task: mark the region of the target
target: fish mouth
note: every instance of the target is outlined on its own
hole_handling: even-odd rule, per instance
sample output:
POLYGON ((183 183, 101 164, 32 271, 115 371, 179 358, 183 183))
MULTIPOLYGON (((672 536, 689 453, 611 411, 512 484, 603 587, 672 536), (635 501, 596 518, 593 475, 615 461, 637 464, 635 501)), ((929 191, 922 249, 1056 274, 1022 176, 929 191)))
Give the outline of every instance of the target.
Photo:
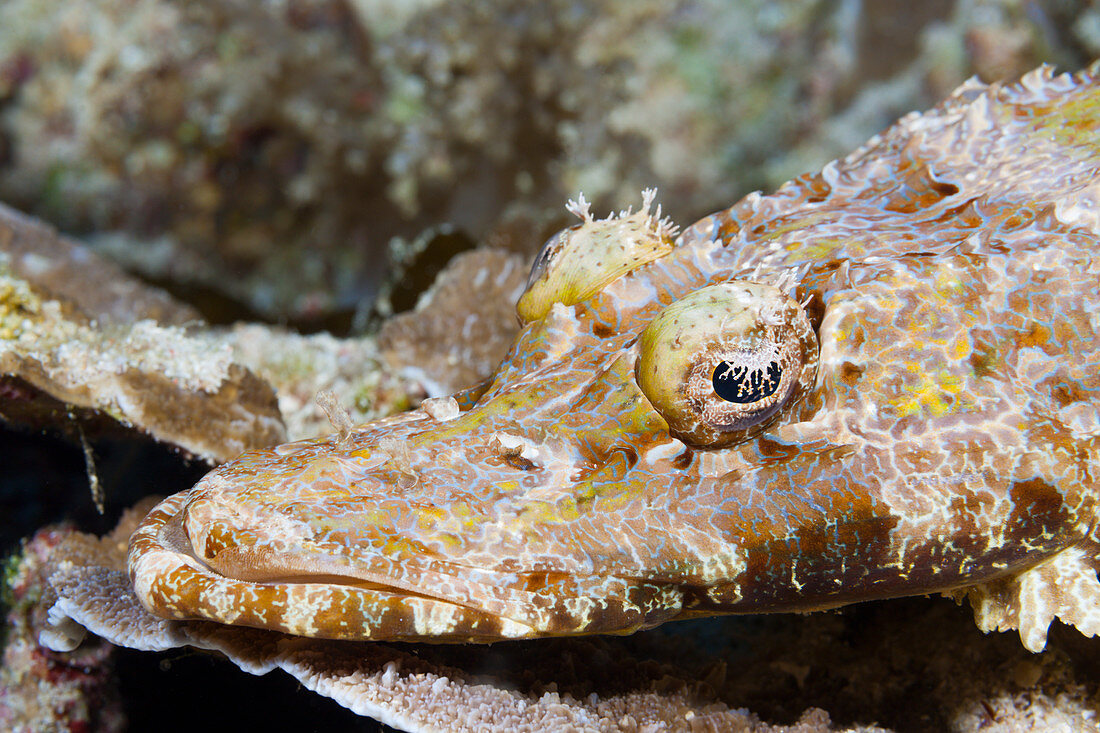
POLYGON ((402 641, 479 642, 596 633, 629 633, 658 625, 680 614, 683 595, 674 585, 617 577, 585 577, 550 571, 510 572, 469 567, 430 557, 419 557, 352 564, 342 557, 311 554, 308 559, 267 549, 236 547, 221 550, 214 562, 199 551, 186 529, 186 509, 198 487, 166 499, 154 509, 131 538, 128 564, 135 591, 145 607, 157 615, 175 619, 200 619, 319 638, 402 641))

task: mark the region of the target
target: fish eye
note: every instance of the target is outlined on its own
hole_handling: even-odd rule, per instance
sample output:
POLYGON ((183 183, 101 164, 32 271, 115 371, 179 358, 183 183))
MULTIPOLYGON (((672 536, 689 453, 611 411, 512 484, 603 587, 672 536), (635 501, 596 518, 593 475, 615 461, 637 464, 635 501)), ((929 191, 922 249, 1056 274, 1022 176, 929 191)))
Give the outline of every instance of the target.
POLYGON ((708 286, 690 294, 663 309, 641 334, 635 371, 640 389, 668 424, 671 434, 698 448, 730 446, 756 435, 790 409, 812 388, 818 361, 818 345, 813 329, 801 306, 774 286, 745 282, 734 282, 708 286))
POLYGON ((777 357, 772 357, 765 366, 757 365, 732 359, 726 359, 719 362, 713 371, 712 380, 714 392, 724 400, 739 404, 752 404, 773 395, 778 388, 782 377, 783 369, 777 357))

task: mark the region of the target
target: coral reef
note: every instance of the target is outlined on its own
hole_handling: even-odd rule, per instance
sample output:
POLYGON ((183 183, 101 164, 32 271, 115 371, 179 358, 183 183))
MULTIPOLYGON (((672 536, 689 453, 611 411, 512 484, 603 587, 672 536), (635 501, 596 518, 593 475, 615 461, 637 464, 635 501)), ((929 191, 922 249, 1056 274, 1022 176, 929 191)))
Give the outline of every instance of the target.
MULTIPOLYGON (((484 377, 512 340, 514 291, 523 274, 511 254, 488 251, 468 252, 440 277, 443 308, 402 317, 403 328, 392 332, 398 344, 384 361, 373 338, 337 339, 325 334, 305 336, 253 323, 217 330, 204 326, 193 310, 127 276, 95 254, 24 215, 0 205, 0 363, 5 373, 0 384, 0 411, 9 429, 44 428, 84 441, 89 452, 105 438, 142 441, 143 435, 211 461, 225 460, 245 448, 324 433, 333 429, 313 397, 322 389, 331 391, 356 421, 376 418, 416 404, 437 379, 449 384, 444 370, 415 371, 411 363, 442 364, 459 344, 452 338, 433 351, 432 339, 442 332, 454 337, 453 319, 478 323, 477 361, 459 371, 475 381, 484 377), (488 277, 477 305, 463 312, 454 291, 456 281, 481 272, 488 277), (149 405, 165 404, 171 410, 144 409, 149 405), (484 270, 504 264, 503 272, 484 270), (501 312, 510 317, 500 326, 501 312)), ((64 536, 75 553, 123 552, 129 531, 126 525, 102 542, 86 536, 79 543, 69 529, 43 529, 8 561, 3 605, 8 607, 0 683, 0 724, 11 730, 79 729, 122 730, 124 721, 109 644, 86 644, 73 654, 56 654, 36 642, 55 594, 46 583, 43 563, 64 536)), ((0 460, 7 468, 0 482, 0 503, 8 507, 17 476, 0 450, 0 460)), ((18 450, 23 438, 8 432, 4 449, 18 450)), ((106 478, 108 495, 123 488, 106 478)), ((130 525, 144 514, 144 509, 130 511, 130 525)), ((167 476, 161 490, 175 483, 167 476)))
POLYGON ((397 317, 375 337, 338 339, 326 334, 303 336, 282 328, 244 323, 225 329, 206 328, 192 309, 131 278, 92 252, 7 207, 0 208, 0 418, 29 427, 49 427, 75 433, 78 422, 90 433, 126 431, 130 426, 212 462, 226 460, 246 449, 326 433, 332 428, 314 398, 321 390, 331 390, 357 423, 414 406, 424 397, 445 390, 446 394, 485 378, 503 355, 515 332, 514 301, 526 271, 517 256, 500 251, 475 250, 458 257, 426 294, 416 312, 397 317), (474 304, 465 303, 471 281, 481 296, 474 304))
MULTIPOLYGON (((337 339, 325 334, 305 336, 258 324, 241 324, 229 329, 210 329, 187 307, 129 277, 81 245, 58 236, 51 229, 6 207, 0 207, 0 363, 6 372, 0 393, 0 411, 9 429, 46 428, 84 441, 87 452, 107 437, 140 442, 147 437, 212 461, 224 460, 249 445, 268 445, 283 439, 282 419, 291 439, 324 433, 333 429, 314 397, 321 389, 329 390, 356 421, 376 418, 416 404, 438 380, 450 384, 444 365, 460 347, 454 323, 472 323, 479 340, 460 373, 476 381, 484 378, 512 340, 514 296, 524 274, 512 254, 478 250, 462 256, 440 276, 439 298, 426 294, 423 308, 402 318, 403 328, 390 332, 396 344, 384 360, 373 338, 337 339), (480 274, 484 280, 477 303, 463 310, 455 284, 480 274), (166 410, 142 409, 146 403, 169 406, 173 419, 165 425, 166 410), (415 363, 429 366, 426 372, 410 368, 415 363)), ((11 558, 4 586, 8 611, 4 662, 0 674, 0 721, 11 730, 36 730, 85 725, 104 730, 122 730, 123 720, 108 644, 85 644, 74 656, 56 654, 36 643, 54 596, 43 575, 43 561, 64 536, 73 554, 122 553, 130 530, 126 526, 101 542, 65 529, 42 530, 11 558)), ((7 471, 0 483, 0 502, 8 506, 17 476, 7 471)), ((5 449, 19 450, 21 434, 5 433, 5 449)), ((130 511, 131 525, 145 513, 144 509, 130 511)), ((109 495, 123 488, 107 479, 109 495)), ((54 564, 62 561, 68 551, 52 554, 54 564)), ((167 476, 161 490, 175 483, 167 476)))
POLYGON ((305 336, 281 328, 255 324, 238 324, 226 330, 215 330, 216 338, 230 349, 235 361, 253 371, 274 388, 289 440, 328 434, 333 428, 316 398, 321 391, 331 392, 354 421, 359 422, 384 416, 415 406, 425 395, 425 388, 415 380, 403 377, 399 371, 386 369, 374 337, 339 339, 325 333, 305 336))
POLYGON ((1100 422, 1100 345, 1090 304, 1100 231, 1097 203, 1100 64, 1073 75, 1042 67, 1009 84, 966 83, 932 111, 911 114, 846 157, 763 196, 757 193, 689 227, 679 239, 647 190, 641 208, 596 220, 583 198, 569 205, 582 221, 548 241, 515 308, 525 326, 496 371, 480 388, 426 403, 405 415, 357 425, 344 418, 337 435, 248 452, 159 504, 132 538, 128 571, 144 606, 170 619, 201 618, 319 638, 384 641, 483 641, 646 630, 668 621, 713 614, 816 610, 867 600, 936 592, 969 593, 981 629, 1018 629, 1024 646, 1038 653, 1056 616, 1088 636, 1100 635, 1100 544, 1092 437, 1100 422))
POLYGON ((123 429, 133 427, 203 458, 222 461, 251 447, 267 446, 286 438, 272 389, 247 370, 232 362, 231 349, 209 337, 190 334, 180 325, 162 325, 149 315, 165 315, 178 320, 190 315, 188 309, 172 304, 166 297, 124 278, 79 246, 50 236, 49 232, 4 208, 0 209, 0 384, 4 385, 0 407, 2 419, 32 427, 49 426, 81 430, 80 423, 89 422, 101 427, 112 421, 123 429), (108 276, 109 288, 95 288, 96 276, 108 276), (120 322, 111 315, 118 310, 126 314, 120 322))
MULTIPOLYGON (((426 0, 175 3, 168 0, 3 0, 0 4, 0 197, 87 241, 94 251, 181 294, 192 286, 231 297, 269 319, 306 321, 369 307, 426 239, 440 232, 530 255, 567 219, 560 203, 582 188, 603 210, 632 203, 643 186, 659 185, 665 206, 684 222, 847 152, 908 110, 927 107, 973 73, 988 81, 1015 76, 1045 61, 1076 69, 1100 54, 1100 9, 1085 0, 931 0, 900 11, 893 0, 677 0, 569 0, 454 3, 426 0)), ((16 730, 122 730, 128 713, 138 729, 219 731, 252 725, 348 728, 357 723, 311 690, 410 730, 502 722, 546 729, 568 721, 583 730, 815 730, 1100 731, 1100 643, 1054 622, 1043 653, 1029 654, 1012 635, 980 634, 966 611, 939 597, 873 603, 827 613, 682 622, 643 634, 470 647, 398 644, 344 645, 151 617, 136 606, 120 567, 121 544, 142 513, 138 509, 103 540, 67 527, 43 528, 6 561, 1 596, 0 728, 16 730), (114 674, 117 650, 90 635, 71 653, 48 649, 72 644, 80 631, 54 615, 70 638, 49 631, 45 615, 56 599, 48 575, 72 596, 67 612, 95 628, 107 591, 133 631, 174 648, 159 654, 121 653, 130 674, 114 674), (196 704, 237 676, 254 683, 242 697, 261 701, 263 710, 223 697, 244 718, 217 723, 196 704), (252 673, 283 668, 292 675, 239 676, 223 656, 252 673), (209 655, 175 649, 181 643, 221 652, 209 655)), ((371 420, 487 376, 515 331, 511 300, 525 273, 516 255, 484 250, 458 259, 415 310, 387 322, 378 337, 346 339, 256 324, 209 329, 194 306, 179 302, 30 218, 0 205, 0 550, 64 512, 102 533, 123 490, 169 492, 194 483, 178 453, 217 463, 241 449, 333 431, 314 394, 328 389, 353 421, 371 420), (94 465, 110 452, 125 454, 100 475, 109 515, 97 523, 78 513, 94 465)), ((243 311, 202 305, 202 316, 227 324, 243 311)))
MULTIPOLYGON (((51 555, 50 583, 58 598, 41 641, 54 650, 81 649, 82 627, 124 645, 156 650, 188 646, 219 651, 247 672, 262 673, 278 668, 353 710, 410 730, 491 725, 507 730, 567 724, 595 729, 801 730, 948 729, 955 730, 1098 729, 1095 707, 1100 682, 1094 673, 1096 641, 1054 624, 1044 653, 1031 655, 1009 636, 982 636, 950 601, 925 599, 875 604, 838 613, 711 622, 695 621, 626 638, 556 639, 478 647, 347 643, 291 637, 274 632, 152 617, 136 600, 124 570, 120 537, 128 535, 139 515, 134 513, 104 542, 80 533, 69 534, 51 555)), ((1090 74, 1053 78, 1041 71, 1008 90, 968 85, 936 112, 907 118, 896 130, 932 130, 931 119, 940 114, 949 124, 970 125, 976 118, 959 110, 984 109, 995 118, 1001 104, 1043 104, 1092 80, 1090 74)), ((854 188, 849 167, 875 164, 870 149, 914 151, 887 134, 830 171, 833 180, 854 188)), ((1086 227, 1096 219, 1085 198, 1062 197, 1054 214, 1086 227)), ((461 324, 457 306, 432 312, 432 301, 448 290, 446 274, 415 316, 461 324)), ((755 196, 728 215, 764 212, 798 187, 791 185, 767 201, 755 196)), ((1049 143, 1074 146, 1091 123, 1085 117, 1076 132, 1049 143)), ((1005 169, 986 183, 1021 190, 1005 169)), ((908 199, 891 199, 892 211, 906 212, 908 199)), ((1088 166, 1091 157, 1070 157, 1072 165, 1088 166)), ((455 272, 465 272, 464 259, 455 262, 455 272)), ((799 185, 812 187, 817 179, 803 179, 799 185)), ((992 135, 988 126, 968 128, 992 135)), ((1015 148, 995 145, 998 154, 1015 148)))
POLYGON ((659 0, 575 1, 494 0, 476 3, 315 0, 291 3, 176 3, 169 0, 6 0, 0 14, 0 197, 84 237, 122 262, 162 279, 195 283, 235 296, 264 314, 308 317, 355 307, 379 287, 391 239, 414 240, 425 228, 449 223, 475 241, 495 241, 530 254, 563 221, 559 202, 582 189, 602 207, 624 207, 641 188, 659 182, 666 206, 689 220, 757 188, 769 188, 842 154, 908 110, 926 107, 974 72, 989 80, 1016 75, 1046 60, 1079 67, 1097 52, 1096 11, 1084 2, 1037 3, 1018 0, 939 0, 911 5, 900 15, 894 2, 659 0))

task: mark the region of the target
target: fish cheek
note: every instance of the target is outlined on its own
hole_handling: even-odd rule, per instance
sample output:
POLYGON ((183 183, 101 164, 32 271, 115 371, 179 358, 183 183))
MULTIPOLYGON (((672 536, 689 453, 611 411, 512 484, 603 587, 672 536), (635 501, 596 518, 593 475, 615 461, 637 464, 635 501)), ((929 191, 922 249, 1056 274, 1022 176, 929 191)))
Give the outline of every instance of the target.
POLYGON ((748 563, 741 589, 745 600, 740 606, 746 610, 804 610, 829 607, 851 602, 892 596, 908 592, 908 584, 889 568, 893 554, 891 532, 898 522, 898 517, 871 513, 854 507, 851 513, 867 515, 865 521, 803 522, 793 527, 781 527, 772 536, 764 535, 762 544, 748 552, 748 563))
POLYGON ((768 463, 747 472, 728 474, 719 480, 728 519, 723 531, 746 548, 747 568, 739 578, 743 598, 736 606, 742 611, 802 610, 829 607, 848 602, 896 595, 907 582, 896 570, 892 531, 900 519, 871 492, 851 478, 852 449, 846 446, 827 446, 815 450, 788 446, 786 451, 774 446, 768 463))
POLYGON ((1010 486, 1009 495, 1013 506, 1006 528, 1006 540, 1011 546, 1020 548, 1021 552, 1025 552, 1040 539, 1058 540, 1071 525, 1069 512, 1064 502, 1063 496, 1056 487, 1038 477, 1028 480, 1015 482, 1010 486))

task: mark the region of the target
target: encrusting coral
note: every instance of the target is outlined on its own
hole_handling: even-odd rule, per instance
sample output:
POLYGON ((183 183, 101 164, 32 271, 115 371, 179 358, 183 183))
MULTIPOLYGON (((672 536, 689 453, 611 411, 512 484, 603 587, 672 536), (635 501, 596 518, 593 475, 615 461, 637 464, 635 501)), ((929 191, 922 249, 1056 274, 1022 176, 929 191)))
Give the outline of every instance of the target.
POLYGON ((0 609, 8 606, 2 638, 3 652, 0 661, 0 728, 12 732, 59 730, 78 731, 87 730, 111 733, 125 730, 125 715, 110 663, 113 647, 104 641, 92 641, 73 653, 57 654, 38 643, 39 632, 46 628, 48 607, 54 595, 46 579, 55 570, 53 554, 59 544, 68 541, 72 531, 47 527, 27 541, 19 554, 6 564, 4 576, 0 581, 0 609))

